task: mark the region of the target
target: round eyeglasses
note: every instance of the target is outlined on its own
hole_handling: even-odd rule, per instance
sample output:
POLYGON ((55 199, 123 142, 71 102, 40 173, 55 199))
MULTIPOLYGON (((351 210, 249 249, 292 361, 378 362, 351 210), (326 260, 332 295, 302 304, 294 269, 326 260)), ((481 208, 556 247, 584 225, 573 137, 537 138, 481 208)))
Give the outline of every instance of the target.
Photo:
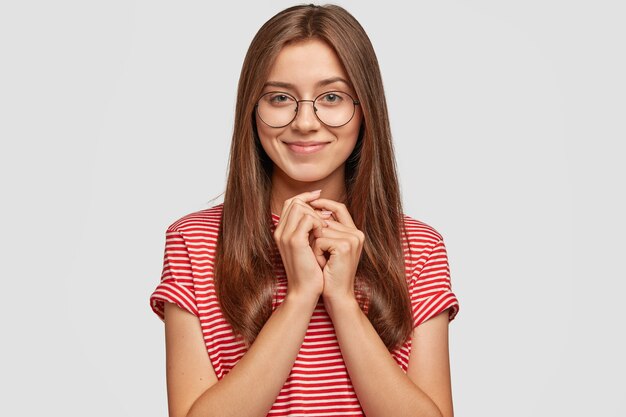
POLYGON ((299 103, 304 102, 311 102, 316 116, 320 122, 329 127, 340 127, 350 122, 355 113, 356 105, 359 105, 359 101, 352 98, 349 94, 339 91, 331 91, 325 92, 319 95, 313 100, 297 100, 291 95, 285 92, 277 91, 272 91, 264 94, 260 97, 255 106, 257 114, 261 120, 267 125, 274 128, 279 128, 287 126, 295 120, 299 109, 299 103))

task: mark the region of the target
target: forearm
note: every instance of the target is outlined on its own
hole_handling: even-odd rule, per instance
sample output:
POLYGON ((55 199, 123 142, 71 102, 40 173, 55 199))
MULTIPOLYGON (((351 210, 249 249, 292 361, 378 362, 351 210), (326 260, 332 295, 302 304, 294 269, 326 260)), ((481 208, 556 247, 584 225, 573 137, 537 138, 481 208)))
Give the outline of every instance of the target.
POLYGON ((434 402, 402 371, 355 300, 344 300, 340 302, 326 303, 326 308, 333 323, 340 348, 351 380, 358 398, 365 413, 369 417, 390 416, 401 417, 405 416, 420 417, 441 417, 441 413, 434 402))
POLYGON ((208 389, 195 401, 186 417, 235 416, 266 416, 290 373, 305 335, 311 317, 318 300, 307 300, 288 296, 276 309, 270 317, 247 352, 226 376, 208 389))

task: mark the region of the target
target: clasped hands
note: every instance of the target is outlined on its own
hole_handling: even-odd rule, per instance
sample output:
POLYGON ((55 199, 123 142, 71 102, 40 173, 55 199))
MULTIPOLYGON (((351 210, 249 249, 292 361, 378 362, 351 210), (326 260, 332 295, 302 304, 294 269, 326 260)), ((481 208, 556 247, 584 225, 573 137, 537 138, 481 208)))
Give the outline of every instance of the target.
POLYGON ((354 288, 355 276, 365 237, 363 232, 357 229, 345 205, 329 199, 319 198, 320 191, 299 194, 284 202, 279 222, 274 233, 274 239, 280 252, 288 279, 288 293, 307 298, 311 297, 317 299, 321 295, 326 303, 338 302, 355 299, 354 288))

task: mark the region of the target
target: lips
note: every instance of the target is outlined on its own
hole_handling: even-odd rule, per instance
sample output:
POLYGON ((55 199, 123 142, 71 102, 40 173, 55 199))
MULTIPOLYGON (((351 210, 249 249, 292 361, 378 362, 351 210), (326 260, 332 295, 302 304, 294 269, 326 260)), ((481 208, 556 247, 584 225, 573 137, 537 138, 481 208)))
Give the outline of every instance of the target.
POLYGON ((329 142, 315 142, 311 141, 307 142, 301 142, 298 141, 294 142, 284 142, 291 151, 298 154, 309 154, 314 153, 324 148, 329 142))

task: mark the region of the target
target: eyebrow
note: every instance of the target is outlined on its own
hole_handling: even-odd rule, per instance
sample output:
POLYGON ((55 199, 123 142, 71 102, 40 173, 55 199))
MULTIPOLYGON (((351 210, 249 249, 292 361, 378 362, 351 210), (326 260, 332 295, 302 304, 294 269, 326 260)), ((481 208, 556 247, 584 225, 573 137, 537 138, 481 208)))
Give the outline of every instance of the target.
MULTIPOLYGON (((337 82, 344 82, 347 86, 351 87, 350 83, 342 77, 336 76, 338 77, 333 77, 318 81, 315 85, 316 89, 317 88, 331 84, 337 82)), ((269 81, 264 84, 263 88, 270 86, 291 89, 296 89, 294 84, 278 81, 269 81)))

